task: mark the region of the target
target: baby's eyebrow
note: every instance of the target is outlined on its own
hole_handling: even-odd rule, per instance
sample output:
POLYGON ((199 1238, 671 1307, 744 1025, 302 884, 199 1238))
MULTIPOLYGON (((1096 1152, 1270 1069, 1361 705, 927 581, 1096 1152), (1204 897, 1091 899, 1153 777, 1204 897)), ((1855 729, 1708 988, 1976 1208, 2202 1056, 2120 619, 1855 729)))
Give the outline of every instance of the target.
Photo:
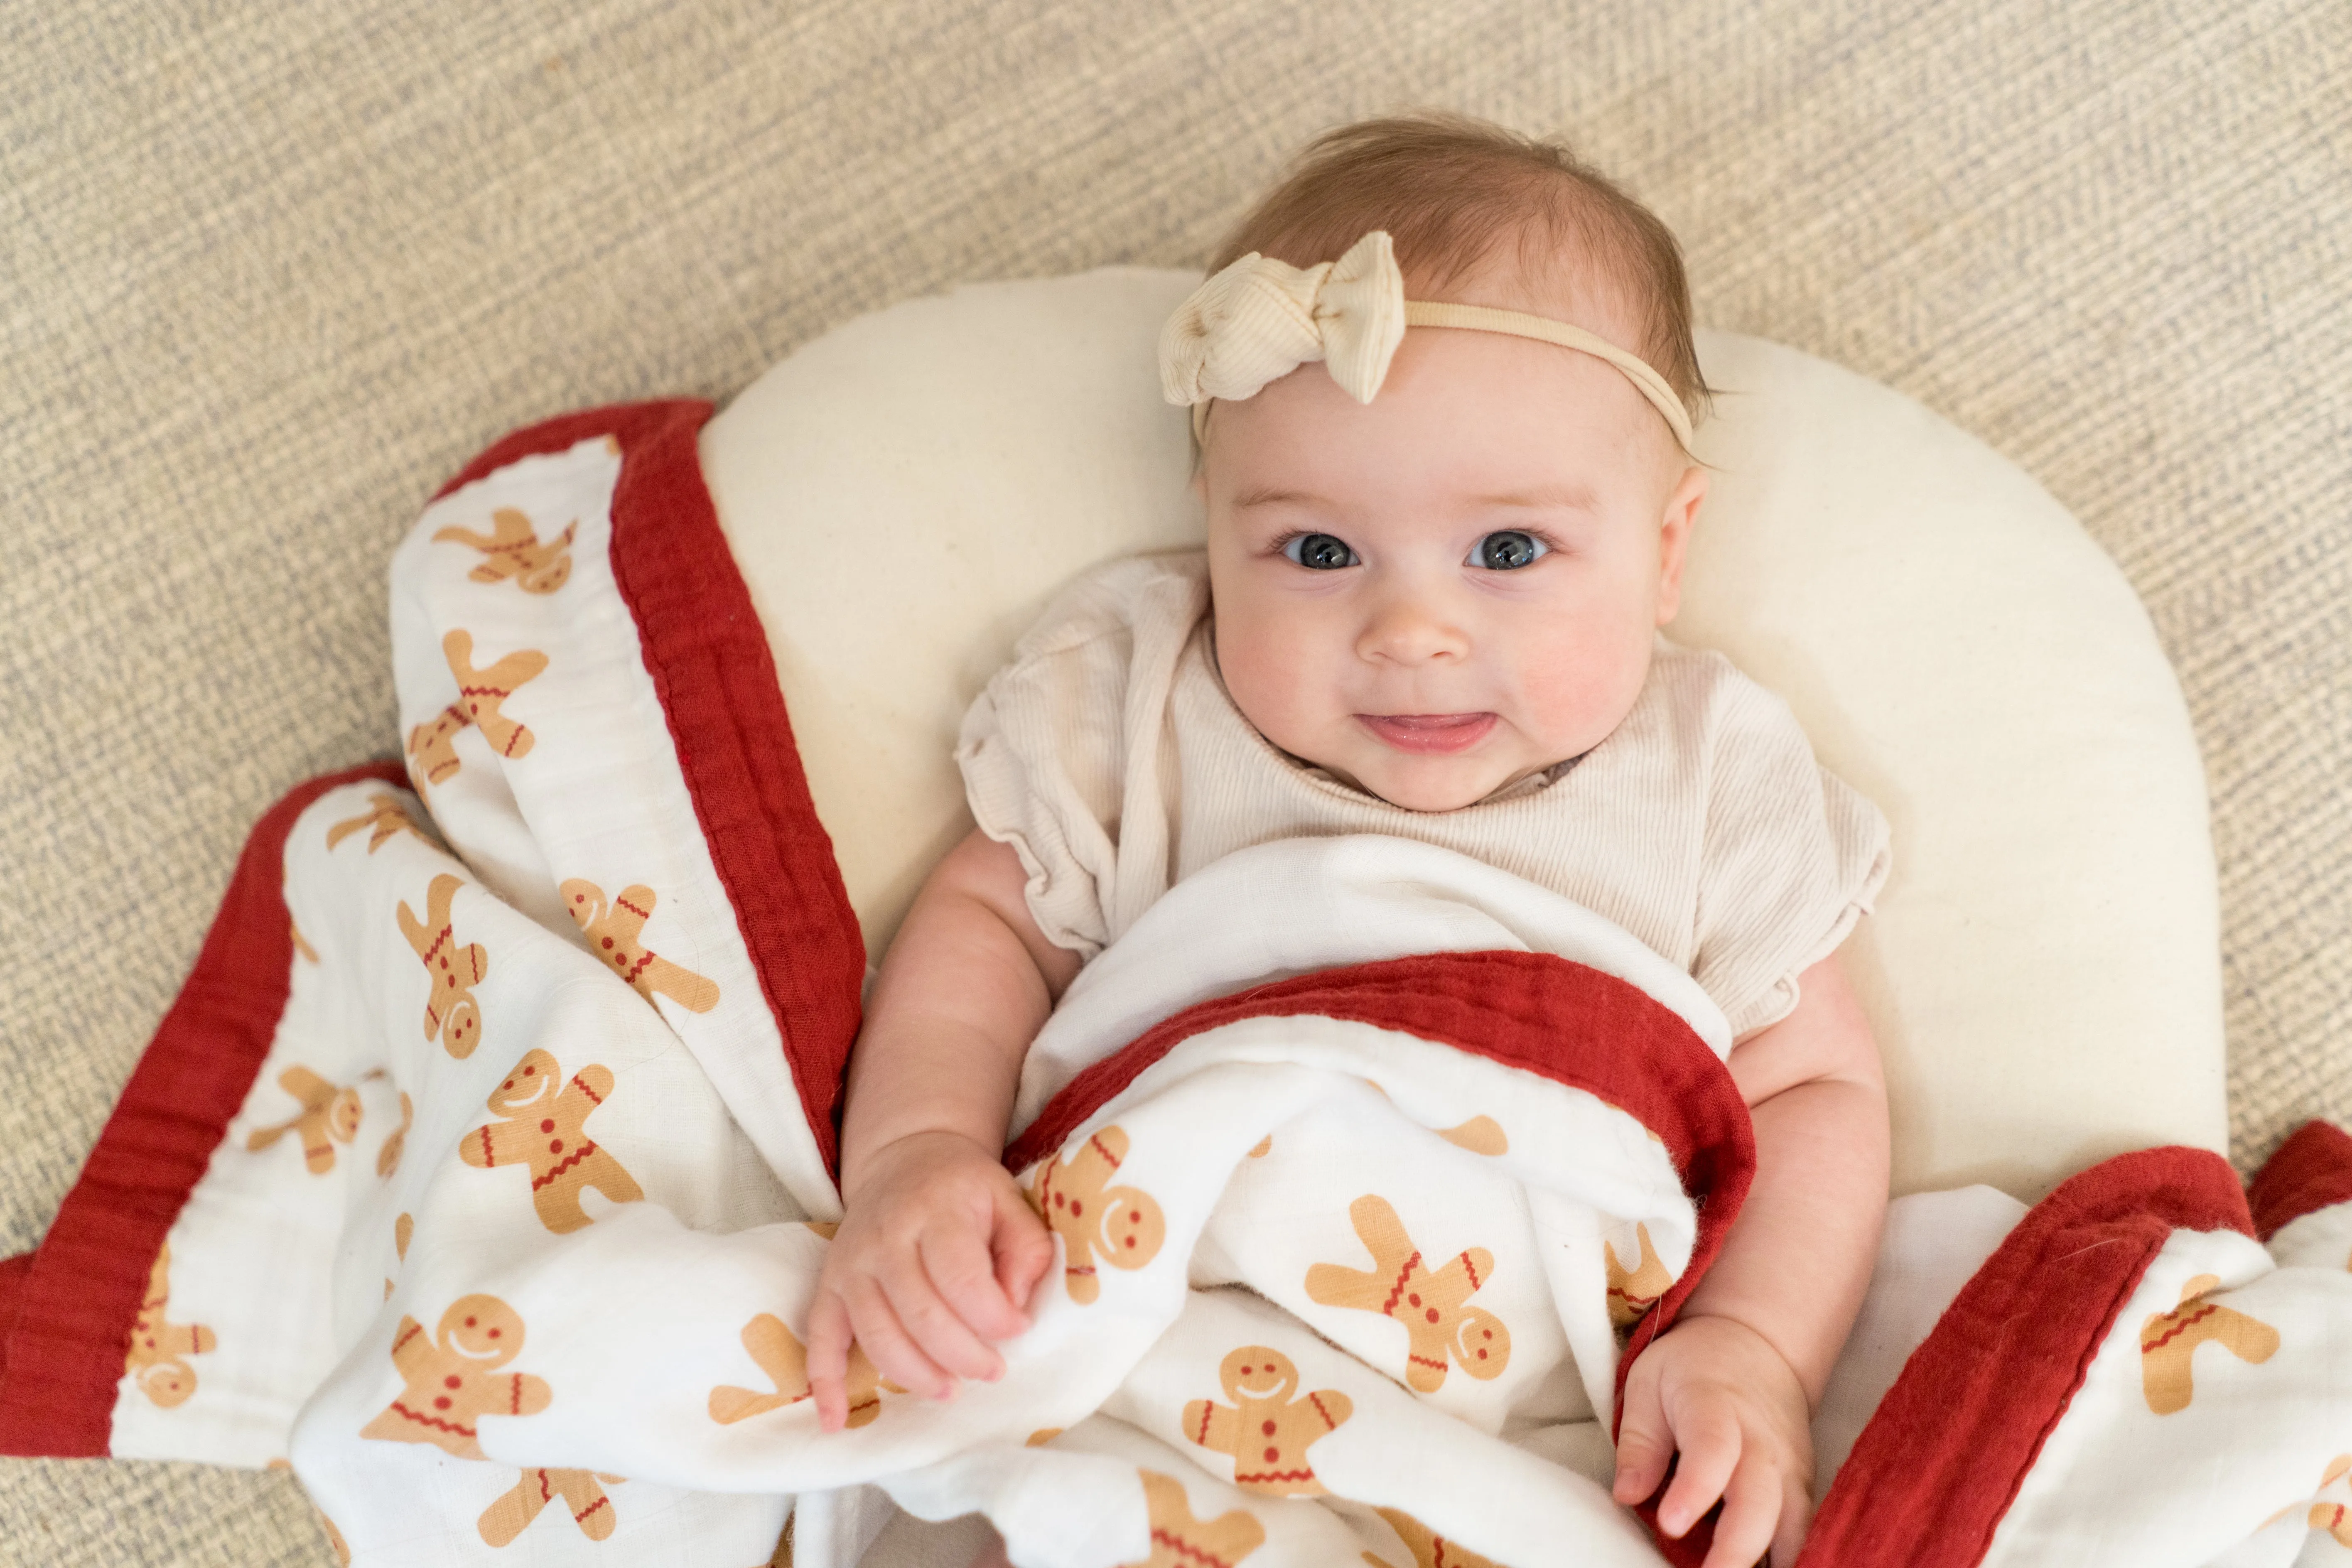
POLYGON ((1236 510, 1265 505, 1289 503, 1316 504, 1323 502, 1323 499, 1309 492, 1268 486, 1261 486, 1241 492, 1229 504, 1236 510))
MULTIPOLYGON (((1496 494, 1475 495, 1468 500, 1476 506, 1553 507, 1569 510, 1598 510, 1598 501, 1589 486, 1568 485, 1496 494)), ((1235 510, 1274 504, 1327 504, 1324 498, 1306 491, 1272 486, 1261 486, 1240 492, 1229 504, 1235 510)))
POLYGON ((1573 510, 1598 510, 1597 500, 1590 488, 1580 485, 1569 485, 1500 494, 1481 495, 1471 498, 1474 504, 1485 506, 1511 506, 1529 508, 1552 507, 1573 510))

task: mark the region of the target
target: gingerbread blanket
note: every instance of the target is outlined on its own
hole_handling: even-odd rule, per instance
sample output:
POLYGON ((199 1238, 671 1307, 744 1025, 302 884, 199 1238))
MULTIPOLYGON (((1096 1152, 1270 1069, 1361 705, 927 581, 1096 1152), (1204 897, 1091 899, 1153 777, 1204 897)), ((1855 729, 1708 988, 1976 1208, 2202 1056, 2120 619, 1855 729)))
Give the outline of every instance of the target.
MULTIPOLYGON (((1060 1249, 1003 1379, 939 1405, 905 1394, 856 1358, 849 1429, 818 1434, 799 1338, 837 1205, 834 1125, 864 963, 856 927, 800 773, 763 637, 698 479, 699 405, 651 405, 578 416, 511 437, 451 481, 395 557, 392 616, 404 758, 302 785, 258 826, 203 955, 40 1249, 0 1265, 0 1452, 290 1464, 327 1519, 340 1558, 358 1563, 766 1562, 791 1511, 797 1562, 847 1565, 893 1507, 929 1519, 984 1512, 1023 1564, 1695 1563, 1704 1542, 1664 1542, 1606 1497, 1615 1389, 1628 1360, 1672 1319, 1736 1217, 1754 1158, 1721 1016, 1690 979, 1601 919, 1493 868, 1402 840, 1349 839, 1262 846, 1187 879, 1083 973, 1029 1057, 1006 1157, 1060 1249)), ((2315 1126, 2245 1194, 2214 1155, 2156 1150, 2089 1171, 2028 1214, 1908 1199, 1821 1427, 1835 1471, 1808 1563, 2283 1565, 2352 1547, 2352 1140, 2315 1126), (1939 1217, 1994 1215, 1974 1246, 1939 1217)))

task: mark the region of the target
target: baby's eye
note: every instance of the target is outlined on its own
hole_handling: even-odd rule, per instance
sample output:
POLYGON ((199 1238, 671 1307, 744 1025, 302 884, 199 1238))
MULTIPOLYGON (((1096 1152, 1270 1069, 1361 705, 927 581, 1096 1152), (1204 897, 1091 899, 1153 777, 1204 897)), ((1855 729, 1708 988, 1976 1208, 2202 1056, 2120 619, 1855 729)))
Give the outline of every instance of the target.
POLYGON ((1311 570, 1334 570, 1357 565, 1360 562, 1351 548, 1337 537, 1323 533, 1301 533, 1291 537, 1282 545, 1282 552, 1287 559, 1311 570))
POLYGON ((1528 533, 1517 531, 1500 531, 1483 536, 1474 547, 1466 564, 1491 570, 1507 571, 1526 567, 1548 552, 1550 547, 1528 533))

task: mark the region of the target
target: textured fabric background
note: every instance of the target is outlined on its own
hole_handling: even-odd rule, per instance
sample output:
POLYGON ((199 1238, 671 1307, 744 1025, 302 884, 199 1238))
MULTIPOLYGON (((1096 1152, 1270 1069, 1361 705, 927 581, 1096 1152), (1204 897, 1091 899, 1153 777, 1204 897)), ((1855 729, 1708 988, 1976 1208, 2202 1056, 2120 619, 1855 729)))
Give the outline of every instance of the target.
MULTIPOLYGON (((442 477, 506 428, 578 405, 685 392, 722 397, 811 335, 856 314, 958 281, 1132 263, 1192 265, 1297 143, 1330 122, 1429 102, 1567 137, 1654 205, 1684 237, 1703 321, 1792 343, 1907 391, 2021 462, 2085 521, 2144 595, 2189 698, 2215 802, 2237 1158, 2256 1160, 2301 1118, 2352 1109, 2352 10, 2336 0, 1579 0, 865 3, 312 4, 70 0, 0 6, 0 1255, 35 1244, 194 953, 247 826, 298 779, 394 749, 382 580, 388 552, 442 477)), ((0 1463, 0 1563, 317 1564, 331 1559, 287 1480, 163 1466, 0 1463)))

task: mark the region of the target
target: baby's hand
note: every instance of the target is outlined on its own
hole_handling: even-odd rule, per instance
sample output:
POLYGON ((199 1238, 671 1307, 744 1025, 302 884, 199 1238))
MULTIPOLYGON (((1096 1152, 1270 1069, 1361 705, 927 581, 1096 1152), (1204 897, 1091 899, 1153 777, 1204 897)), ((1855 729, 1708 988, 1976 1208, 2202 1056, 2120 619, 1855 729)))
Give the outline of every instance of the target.
POLYGON ((1001 1163, 980 1145, 959 1134, 936 1131, 900 1137, 868 1158, 856 1188, 845 1193, 845 1216, 828 1250, 808 1320, 807 1373, 824 1431, 840 1430, 846 1418, 845 1378, 850 1343, 861 1344, 882 1376, 912 1392, 947 1399, 961 1376, 992 1381, 1003 1374, 1004 1362, 989 1342, 1015 1336, 1030 1326, 1024 1306, 1052 1258, 1051 1237, 1001 1163))
POLYGON ((1749 1568, 1770 1549, 1773 1568, 1792 1568, 1804 1536, 1811 1510, 1812 1460, 1808 1399, 1795 1373, 1773 1346, 1755 1331, 1728 1317, 1685 1317, 1645 1349, 1626 1375, 1612 1496, 1621 1503, 1637 1504, 1657 1489, 1676 1449, 1682 1454, 1673 1482, 1658 1508, 1659 1525, 1672 1537, 1681 1538, 1720 1497, 1725 1503, 1703 1568, 1749 1568))

